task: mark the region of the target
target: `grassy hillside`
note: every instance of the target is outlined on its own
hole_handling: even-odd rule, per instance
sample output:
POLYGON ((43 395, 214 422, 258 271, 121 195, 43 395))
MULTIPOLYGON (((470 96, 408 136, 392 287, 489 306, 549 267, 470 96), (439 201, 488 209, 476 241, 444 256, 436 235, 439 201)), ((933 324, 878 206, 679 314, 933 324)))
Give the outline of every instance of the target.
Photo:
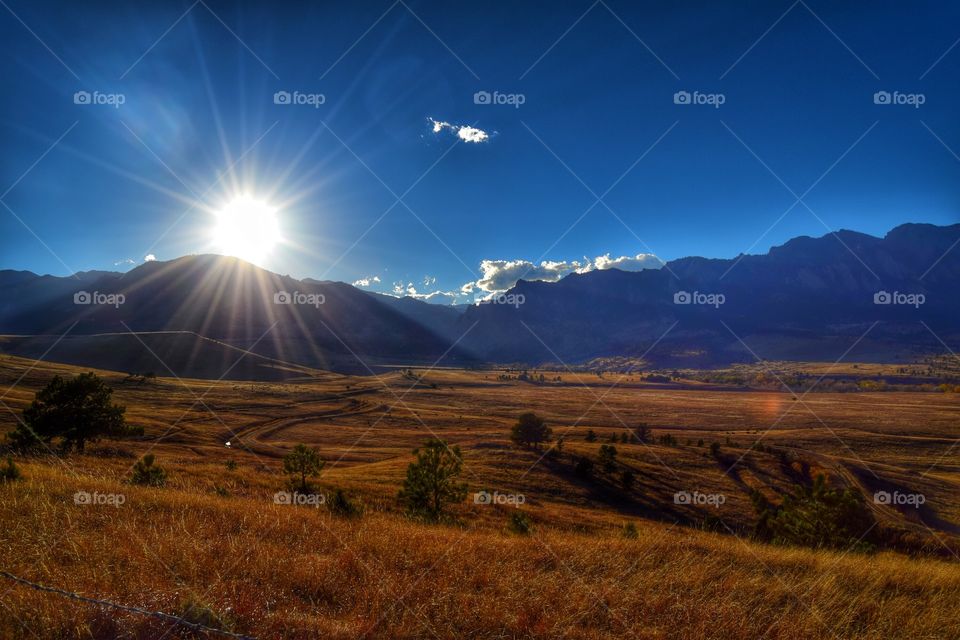
MULTIPOLYGON (((24 477, 0 485, 0 569, 44 585, 129 606, 169 613, 262 638, 366 637, 451 638, 954 638, 960 636, 960 571, 955 554, 960 513, 960 452, 955 447, 959 394, 903 393, 815 393, 803 397, 693 382, 674 386, 625 377, 553 372, 541 384, 508 378, 496 371, 397 371, 374 378, 321 373, 282 383, 129 378, 124 374, 99 371, 144 437, 92 444, 84 454, 15 459, 24 477), (870 554, 773 546, 750 539, 756 516, 749 497, 756 490, 776 502, 802 482, 803 474, 825 473, 833 486, 859 489, 894 549, 870 554), (454 523, 430 526, 405 518, 395 497, 414 449, 434 434, 462 447, 468 499, 450 510, 454 523), (317 486, 327 495, 339 487, 367 507, 360 518, 336 517, 326 509, 275 504, 273 494, 286 486, 280 459, 298 442, 316 446, 327 463, 317 486), (512 446, 509 429, 523 410, 541 413, 566 443, 560 457, 512 446), (652 428, 653 443, 617 443, 617 472, 581 477, 572 471, 577 458, 597 459, 599 446, 642 421, 652 428), (165 488, 129 485, 131 466, 148 450, 169 473, 165 488), (873 503, 877 490, 924 494, 922 509, 873 503), (476 504, 471 494, 483 490, 524 497, 522 506, 476 504), (74 504, 75 492, 123 495, 121 506, 74 504), (677 504, 677 491, 724 496, 719 505, 677 504), (533 522, 530 535, 512 533, 509 522, 518 510, 533 522), (637 483, 627 491, 616 480, 622 470, 634 471, 637 483), (623 537, 623 525, 633 522, 638 537, 623 537)), ((73 601, 0 579, 0 638, 196 637, 168 622, 73 601)), ((82 370, 2 355, 0 359, 1 427, 7 431, 38 390, 56 374, 74 374, 82 370)))

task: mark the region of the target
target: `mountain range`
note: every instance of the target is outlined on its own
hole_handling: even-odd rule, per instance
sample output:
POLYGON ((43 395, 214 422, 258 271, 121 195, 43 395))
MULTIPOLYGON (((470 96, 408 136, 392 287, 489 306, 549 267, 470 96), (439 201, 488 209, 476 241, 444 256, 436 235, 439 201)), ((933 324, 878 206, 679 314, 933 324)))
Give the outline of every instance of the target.
POLYGON ((154 370, 161 375, 217 377, 258 379, 297 376, 309 370, 331 370, 365 374, 385 366, 473 365, 497 364, 572 366, 594 359, 621 356, 644 359, 651 367, 707 367, 757 359, 903 361, 960 347, 960 249, 960 225, 904 224, 879 237, 843 230, 818 238, 798 237, 761 255, 742 255, 732 259, 684 258, 667 262, 663 268, 629 272, 611 269, 572 274, 557 282, 521 281, 487 303, 458 308, 368 292, 343 283, 284 277, 234 258, 211 255, 188 256, 165 262, 148 262, 124 273, 87 270, 64 278, 5 269, 0 276, 0 352, 128 371, 154 370))

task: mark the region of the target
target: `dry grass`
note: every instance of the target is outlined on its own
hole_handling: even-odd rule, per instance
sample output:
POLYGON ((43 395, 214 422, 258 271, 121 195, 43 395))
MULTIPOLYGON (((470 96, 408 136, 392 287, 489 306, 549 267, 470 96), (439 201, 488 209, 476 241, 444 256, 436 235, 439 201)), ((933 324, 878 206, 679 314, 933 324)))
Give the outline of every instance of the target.
MULTIPOLYGON (((931 508, 923 514, 876 506, 880 522, 951 542, 958 519, 957 397, 937 394, 811 394, 801 404, 782 393, 668 389, 626 380, 621 387, 588 374, 547 385, 498 381, 496 372, 441 371, 417 385, 397 372, 376 378, 325 377, 279 384, 161 380, 132 386, 119 374, 102 372, 133 423, 146 427, 142 441, 106 442, 84 455, 19 461, 24 478, 0 486, 0 568, 38 582, 129 605, 177 614, 189 602, 201 603, 227 620, 232 629, 265 638, 515 638, 960 638, 960 568, 954 559, 913 558, 889 551, 869 556, 778 548, 684 526, 713 514, 733 531, 746 531, 754 520, 747 493, 755 487, 775 495, 790 489, 791 480, 774 455, 744 448, 756 439, 789 449, 840 483, 923 491, 931 508), (410 522, 398 512, 395 497, 412 449, 432 433, 462 446, 469 488, 525 494, 524 510, 534 522, 533 536, 516 536, 505 530, 512 507, 464 504, 453 509, 461 525, 431 526, 410 522), (565 458, 594 454, 609 435, 641 420, 678 438, 680 446, 618 444, 620 464, 638 473, 637 488, 628 496, 577 480, 562 463, 537 463, 537 453, 510 448, 505 435, 522 409, 545 414, 557 432, 569 430, 565 458), (274 505, 271 494, 282 486, 279 459, 297 441, 317 446, 328 463, 320 486, 347 488, 368 506, 361 519, 336 519, 323 509, 274 505), (135 459, 149 448, 169 472, 168 486, 156 490, 125 483, 135 459), (679 489, 725 494, 727 501, 719 511, 673 504, 672 494, 679 489), (742 461, 731 474, 692 439, 722 442, 729 436, 736 444, 722 449, 742 461), (74 505, 74 491, 125 494, 123 507, 74 505), (626 520, 637 524, 639 538, 623 539, 619 530, 626 520), (587 428, 599 434, 599 443, 584 442, 587 428)), ((0 638, 189 638, 170 624, 90 607, 0 580, 0 638)), ((52 375, 77 369, 0 357, 0 384, 5 389, 24 376, 3 400, 17 413, 52 375)), ((16 419, 0 406, 0 427, 10 428, 16 419)))

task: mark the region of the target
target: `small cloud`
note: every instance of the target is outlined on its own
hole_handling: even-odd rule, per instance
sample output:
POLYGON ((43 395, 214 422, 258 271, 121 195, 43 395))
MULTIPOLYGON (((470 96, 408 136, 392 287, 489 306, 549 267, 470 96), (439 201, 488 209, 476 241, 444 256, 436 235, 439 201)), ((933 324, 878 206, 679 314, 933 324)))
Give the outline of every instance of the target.
POLYGON ((488 132, 472 126, 453 124, 443 121, 439 121, 432 118, 428 118, 432 125, 432 133, 438 134, 446 130, 454 134, 463 141, 470 143, 480 143, 487 142, 491 136, 488 132))
POLYGON ((423 280, 424 286, 430 286, 436 283, 436 277, 431 277, 433 276, 426 275, 423 280))
POLYGON ((149 254, 144 257, 144 262, 150 262, 158 260, 154 254, 149 254))
POLYGON ((132 265, 136 263, 133 259, 129 258, 128 258, 113 262, 114 266, 128 265, 132 265))
POLYGON ((376 283, 380 283, 381 279, 377 276, 374 275, 358 279, 352 283, 354 287, 368 287, 376 283))

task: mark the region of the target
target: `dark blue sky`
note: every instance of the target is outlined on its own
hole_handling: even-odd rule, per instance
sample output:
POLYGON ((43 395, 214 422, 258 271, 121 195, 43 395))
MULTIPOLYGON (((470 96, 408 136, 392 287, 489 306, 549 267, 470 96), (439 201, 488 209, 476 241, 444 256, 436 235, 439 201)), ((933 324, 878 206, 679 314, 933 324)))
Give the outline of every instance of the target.
POLYGON ((958 122, 960 54, 960 7, 941 3, 741 2, 491 2, 197 3, 56 2, 8 0, 0 12, 0 40, 5 88, 0 108, 1 149, 0 267, 63 275, 71 270, 129 268, 149 253, 162 260, 216 249, 209 234, 214 211, 241 191, 275 204, 284 242, 259 262, 275 272, 349 281, 378 276, 377 290, 390 290, 396 282, 412 283, 418 291, 453 290, 478 279, 482 260, 579 261, 652 252, 666 260, 689 255, 732 257, 743 251, 761 252, 791 237, 847 228, 880 235, 903 222, 956 223, 960 204, 960 126, 958 122), (474 104, 476 91, 523 94, 522 106, 474 104), (322 106, 274 104, 276 91, 325 95, 322 106), (674 104, 677 91, 722 94, 723 105, 674 104), (77 91, 123 95, 123 104, 74 104, 77 91), (878 90, 897 96, 920 94, 924 104, 874 104, 878 90), (490 136, 481 143, 458 141, 456 126, 472 125, 490 136), (433 133, 430 118, 455 125, 433 133))

